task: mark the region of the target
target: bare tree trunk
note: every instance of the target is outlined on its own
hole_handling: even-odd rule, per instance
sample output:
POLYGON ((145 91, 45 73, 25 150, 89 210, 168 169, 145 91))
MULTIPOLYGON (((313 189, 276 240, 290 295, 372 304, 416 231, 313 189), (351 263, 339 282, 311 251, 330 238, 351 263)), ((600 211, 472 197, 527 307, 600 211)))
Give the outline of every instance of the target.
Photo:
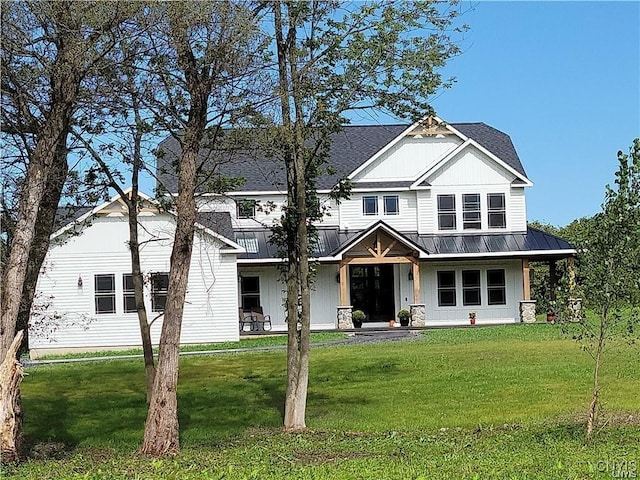
POLYGON ((25 353, 28 349, 28 324, 35 294, 37 282, 42 265, 50 244, 50 235, 53 230, 58 206, 68 172, 66 143, 60 143, 56 154, 57 159, 54 163, 40 207, 36 223, 34 241, 30 254, 27 272, 22 293, 22 299, 18 315, 16 329, 24 331, 24 337, 18 355, 25 353))
POLYGON ((22 440, 22 405, 19 386, 24 374, 22 366, 16 358, 17 352, 22 342, 23 331, 19 331, 13 340, 0 366, 0 447, 0 464, 7 464, 15 462, 19 459, 22 440))
POLYGON ((600 320, 600 326, 594 361, 593 385, 591 402, 587 414, 587 419, 585 435, 586 442, 591 439, 598 415, 599 395, 599 374, 602 358, 602 354, 605 344, 608 311, 605 309, 600 320))

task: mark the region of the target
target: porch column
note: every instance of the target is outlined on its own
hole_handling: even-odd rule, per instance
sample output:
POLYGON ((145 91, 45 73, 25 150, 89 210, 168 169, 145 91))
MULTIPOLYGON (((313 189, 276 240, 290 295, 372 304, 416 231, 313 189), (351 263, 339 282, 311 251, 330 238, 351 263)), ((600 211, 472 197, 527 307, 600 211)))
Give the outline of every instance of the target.
POLYGON ((411 258, 412 265, 413 287, 413 300, 414 304, 419 304, 420 300, 420 280, 419 267, 419 263, 418 259, 411 258))
POLYGON ((411 326, 418 327, 424 327, 426 324, 426 304, 411 304, 410 306, 411 322, 411 326))
POLYGON ((535 323, 536 319, 535 315, 536 311, 536 300, 524 300, 520 302, 520 321, 524 323, 535 323))
POLYGON ((348 266, 345 260, 341 260, 339 269, 340 287, 340 305, 347 305, 347 289, 348 285, 347 270, 348 266))
POLYGON ((529 259, 522 259, 523 281, 523 300, 527 301, 531 300, 530 287, 530 276, 529 259))
POLYGON ((550 299, 553 303, 557 300, 556 295, 557 280, 558 280, 557 276, 556 261, 551 259, 549 262, 549 283, 550 299))

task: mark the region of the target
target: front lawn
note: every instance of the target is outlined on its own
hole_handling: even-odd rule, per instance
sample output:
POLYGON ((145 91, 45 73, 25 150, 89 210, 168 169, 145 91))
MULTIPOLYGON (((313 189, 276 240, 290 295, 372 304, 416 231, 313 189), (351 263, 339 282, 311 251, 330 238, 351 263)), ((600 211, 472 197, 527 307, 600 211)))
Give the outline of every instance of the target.
POLYGON ((412 341, 314 348, 312 352, 306 434, 288 435, 280 432, 286 372, 285 352, 257 352, 181 358, 179 395, 182 452, 177 458, 156 460, 132 456, 141 441, 145 414, 143 367, 141 361, 109 360, 99 363, 36 367, 24 380, 25 432, 33 448, 30 461, 6 472, 20 478, 48 479, 67 478, 141 479, 294 478, 612 478, 613 468, 624 465, 627 470, 640 466, 638 346, 610 354, 602 375, 604 411, 609 421, 591 445, 583 446, 582 421, 589 400, 590 360, 577 343, 563 338, 557 325, 517 325, 428 331, 412 341))

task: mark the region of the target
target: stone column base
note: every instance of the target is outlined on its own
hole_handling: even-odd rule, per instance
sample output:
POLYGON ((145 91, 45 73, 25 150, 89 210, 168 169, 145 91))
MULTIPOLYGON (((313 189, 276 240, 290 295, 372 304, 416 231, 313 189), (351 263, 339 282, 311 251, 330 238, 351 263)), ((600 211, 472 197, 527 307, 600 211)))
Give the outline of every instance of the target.
POLYGON ((524 300, 520 302, 520 321, 524 323, 536 323, 536 300, 524 300))
POLYGON ((352 314, 353 306, 337 306, 337 329, 353 329, 354 327, 352 319, 352 314))
POLYGON ((410 325, 416 327, 424 327, 426 324, 426 304, 411 304, 410 307, 411 321, 410 325))

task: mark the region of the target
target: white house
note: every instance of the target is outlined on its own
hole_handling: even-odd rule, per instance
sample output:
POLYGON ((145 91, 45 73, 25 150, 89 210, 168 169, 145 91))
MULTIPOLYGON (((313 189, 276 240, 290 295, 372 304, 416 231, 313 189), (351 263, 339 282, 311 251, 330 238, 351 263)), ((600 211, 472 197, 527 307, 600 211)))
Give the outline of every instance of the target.
MULTIPOLYGON (((529 292, 529 260, 555 260, 571 257, 576 251, 566 241, 527 226, 525 190, 532 186, 508 135, 482 123, 448 124, 435 117, 410 125, 348 126, 333 136, 328 161, 333 171, 318 178, 318 192, 326 209, 315 250, 316 276, 312 298, 312 329, 351 328, 351 310, 363 310, 368 317, 364 326, 386 324, 402 309, 411 309, 413 326, 469 324, 468 312, 475 311, 478 323, 510 323, 530 319, 535 307, 529 292), (344 177, 353 184, 350 198, 339 203, 329 199, 329 192, 344 177)), ((202 192, 198 196, 199 215, 226 219, 217 226, 200 229, 192 262, 182 340, 186 343, 238 339, 238 308, 249 310, 259 305, 271 318, 274 330, 286 331, 284 308, 285 289, 279 274, 276 247, 269 242, 271 224, 279 219, 286 197, 285 167, 273 155, 244 152, 217 166, 217 173, 246 179, 242 188, 224 195, 202 192)), ((58 331, 57 344, 66 346, 103 346, 139 344, 135 314, 126 313, 125 289, 129 265, 126 218, 123 212, 113 215, 115 201, 94 210, 92 223, 78 236, 51 248, 39 289, 55 298, 56 310, 81 312, 92 319, 86 333, 78 328, 58 331), (99 312, 103 283, 115 300, 115 313, 99 312), (86 340, 88 332, 101 331, 91 345, 86 340), (114 286, 99 275, 113 275, 114 286)), ((165 272, 169 270, 171 214, 152 212, 142 219, 143 230, 168 239, 147 244, 142 254, 144 272, 165 272)), ((171 137, 159 145, 165 154, 158 160, 158 177, 173 194, 177 191, 173 162, 179 157, 179 144, 171 137)), ((150 306, 155 293, 149 288, 150 306)))

